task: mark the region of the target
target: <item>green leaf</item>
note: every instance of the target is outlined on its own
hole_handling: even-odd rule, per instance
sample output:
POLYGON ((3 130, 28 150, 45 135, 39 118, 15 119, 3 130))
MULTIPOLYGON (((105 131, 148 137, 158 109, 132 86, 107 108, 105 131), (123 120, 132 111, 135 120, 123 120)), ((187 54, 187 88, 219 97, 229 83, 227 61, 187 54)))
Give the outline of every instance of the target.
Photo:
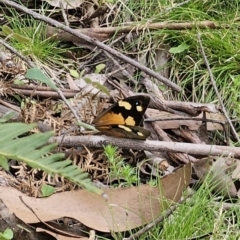
POLYGON ((17 79, 15 81, 14 79, 14 84, 19 85, 24 85, 25 84, 24 81, 17 79))
POLYGON ((0 125, 0 145, 3 143, 7 144, 6 143, 14 138, 15 138, 24 133, 31 130, 32 129, 37 126, 36 124, 32 124, 16 123, 5 123, 0 125), (14 128, 14 132, 13 130, 14 128))
POLYGON ((108 89, 104 86, 97 82, 93 82, 92 85, 101 91, 105 93, 109 96, 110 96, 110 93, 108 89))
POLYGON ((96 67, 95 73, 99 73, 107 66, 104 64, 98 64, 96 67))
POLYGON ((29 46, 32 42, 30 38, 23 36, 17 33, 13 33, 11 37, 12 38, 18 42, 24 44, 29 44, 29 46))
POLYGON ((11 229, 7 228, 2 234, 1 232, 1 237, 3 237, 3 239, 7 240, 11 240, 13 237, 13 231, 11 229))
POLYGON ((39 69, 37 68, 32 68, 28 70, 25 76, 27 78, 32 80, 36 80, 41 82, 44 83, 50 87, 55 90, 57 90, 57 88, 53 82, 39 69))
POLYGON ((8 121, 13 118, 16 114, 15 112, 10 112, 12 111, 8 112, 5 114, 4 115, 1 119, 0 117, 0 124, 8 121))
POLYGON ((51 195, 55 192, 55 188, 49 185, 43 185, 41 188, 42 195, 45 197, 47 197, 51 195))
POLYGON ((71 77, 72 76, 76 78, 79 78, 79 75, 77 71, 75 70, 70 70, 71 77))
POLYGON ((7 35, 9 35, 13 33, 14 33, 12 29, 8 26, 7 25, 3 25, 2 27, 2 31, 7 35))
POLYGON ((0 166, 2 167, 7 171, 9 171, 9 167, 7 158, 1 155, 0 156, 0 166))
POLYGON ((186 50, 189 49, 189 45, 185 44, 187 43, 183 43, 179 45, 180 46, 170 48, 169 52, 173 54, 180 53, 181 53, 186 50))
POLYGON ((22 102, 22 100, 20 96, 15 94, 11 95, 20 103, 22 102))
POLYGON ((83 78, 84 80, 87 84, 91 84, 92 86, 105 93, 109 96, 110 96, 110 93, 108 89, 104 86, 97 82, 93 82, 90 78, 85 77, 83 78))
POLYGON ((60 153, 54 154, 50 154, 50 151, 54 149, 57 144, 50 144, 46 145, 46 143, 53 134, 52 132, 38 133, 33 134, 28 136, 27 137, 25 133, 29 131, 37 125, 35 124, 13 123, 4 123, 0 125, 0 157, 8 159, 12 159, 23 162, 33 168, 40 169, 51 175, 56 174, 60 175, 85 188, 90 191, 100 194, 102 194, 102 190, 96 187, 91 181, 88 177, 88 174, 81 169, 75 165, 72 165, 72 161, 68 159, 67 160, 63 160, 64 154, 60 153))
POLYGON ((92 84, 92 80, 90 78, 84 77, 84 81, 88 84, 92 84))
POLYGON ((82 78, 86 70, 84 69, 80 72, 79 77, 82 78))
POLYGON ((10 37, 20 43, 28 44, 32 44, 30 43, 32 42, 30 38, 24 36, 14 32, 9 26, 5 25, 3 27, 2 25, 2 30, 6 36, 10 35, 10 37))

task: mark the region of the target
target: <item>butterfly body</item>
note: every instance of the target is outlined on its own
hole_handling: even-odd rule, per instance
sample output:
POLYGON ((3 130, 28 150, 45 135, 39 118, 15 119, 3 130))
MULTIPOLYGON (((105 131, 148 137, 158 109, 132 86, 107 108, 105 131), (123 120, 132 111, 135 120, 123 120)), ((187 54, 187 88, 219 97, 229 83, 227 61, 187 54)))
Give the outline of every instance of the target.
POLYGON ((149 96, 141 95, 136 95, 119 101, 111 106, 106 110, 101 113, 93 122, 96 128, 104 134, 106 135, 125 138, 129 138, 145 140, 150 134, 149 130, 140 127, 143 121, 143 115, 147 108, 150 101, 149 96))

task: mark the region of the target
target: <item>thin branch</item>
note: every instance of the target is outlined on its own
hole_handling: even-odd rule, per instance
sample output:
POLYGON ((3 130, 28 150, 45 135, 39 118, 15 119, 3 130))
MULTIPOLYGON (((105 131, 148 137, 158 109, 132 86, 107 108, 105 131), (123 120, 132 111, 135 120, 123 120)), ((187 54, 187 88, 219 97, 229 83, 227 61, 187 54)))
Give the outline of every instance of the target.
POLYGON ((4 47, 17 56, 21 59, 28 64, 29 67, 35 67, 35 65, 27 58, 21 54, 14 48, 8 44, 2 39, 0 37, 0 45, 1 43, 4 47))
POLYGON ((32 16, 36 19, 43 21, 49 24, 59 28, 77 37, 85 40, 88 42, 93 44, 115 56, 124 61, 132 65, 150 75, 154 77, 166 85, 179 92, 182 90, 179 86, 172 82, 168 79, 162 76, 156 72, 134 60, 115 50, 109 47, 101 42, 86 35, 81 33, 78 33, 74 30, 62 24, 57 21, 50 18, 37 13, 29 9, 14 2, 6 0, 0 0, 0 3, 2 3, 10 7, 12 7, 18 10, 26 13, 32 16))
MULTIPOLYGON (((161 117, 158 117, 154 118, 150 118, 144 119, 144 122, 148 122, 163 121, 182 121, 186 120, 199 121, 203 121, 203 120, 203 118, 189 117, 169 117, 165 118, 161 117)), ((208 122, 217 123, 222 125, 226 124, 226 121, 221 120, 209 119, 208 118, 204 120, 204 121, 208 122)))
MULTIPOLYGON (((17 93, 20 93, 24 95, 24 96, 28 96, 37 97, 35 96, 41 97, 55 99, 59 99, 61 98, 57 92, 53 90, 51 91, 41 91, 25 89, 21 88, 22 89, 15 88, 13 88, 11 89, 17 93)), ((66 99, 67 98, 73 98, 77 93, 75 91, 69 92, 62 91, 62 92, 66 99)))
POLYGON ((179 153, 184 153, 193 155, 210 156, 208 155, 217 156, 227 156, 231 155, 236 158, 240 158, 240 147, 234 147, 213 145, 209 145, 186 143, 159 141, 148 140, 144 141, 132 139, 118 138, 103 136, 65 136, 64 139, 61 137, 53 137, 48 141, 51 143, 55 142, 60 143, 65 147, 79 147, 83 145, 90 147, 102 147, 103 145, 112 144, 121 148, 124 148, 138 150, 159 151, 179 153))
POLYGON ((69 26, 69 24, 66 14, 63 4, 62 0, 59 1, 59 2, 61 10, 62 16, 64 20, 66 26, 69 26))
POLYGON ((117 66, 118 69, 123 69, 121 70, 123 75, 125 75, 128 79, 129 80, 135 84, 135 85, 139 84, 137 82, 130 73, 126 70, 125 70, 124 66, 123 68, 119 62, 118 64, 118 61, 113 58, 108 52, 104 52, 105 55, 113 62, 115 66, 117 66))
MULTIPOLYGON (((117 27, 102 27, 92 28, 74 29, 76 33, 81 33, 92 38, 97 39, 102 42, 111 38, 118 35, 123 36, 122 33, 137 32, 141 32, 147 29, 153 31, 161 29, 170 30, 174 30, 179 31, 189 29, 204 29, 208 28, 212 29, 221 28, 225 28, 228 26, 221 26, 212 21, 185 22, 160 22, 151 23, 150 20, 146 23, 134 22, 129 22, 117 27)), ((79 44, 86 44, 86 41, 72 35, 67 32, 61 31, 55 27, 47 26, 46 36, 49 38, 59 40, 66 42, 75 42, 79 44)))
POLYGON ((202 54, 206 65, 209 73, 210 78, 216 94, 217 94, 218 100, 221 106, 223 113, 225 116, 228 122, 233 133, 235 138, 237 139, 238 143, 240 143, 240 139, 237 132, 236 131, 234 127, 230 118, 229 117, 223 102, 222 100, 219 92, 216 85, 216 82, 213 75, 207 58, 204 50, 200 36, 200 35, 198 32, 197 38, 199 42, 202 54))
MULTIPOLYGON (((96 34, 101 34, 99 33, 106 34, 123 33, 127 33, 137 31, 142 31, 146 29, 147 28, 150 30, 157 30, 161 29, 174 30, 180 30, 191 29, 195 28, 202 29, 210 28, 212 29, 219 28, 219 27, 215 22, 211 21, 201 21, 197 22, 163 22, 151 23, 147 22, 147 23, 130 22, 126 23, 122 26, 118 27, 107 27, 95 28, 91 29, 91 33, 92 32, 96 34)), ((82 33, 90 31, 90 29, 89 28, 87 29, 83 29, 78 31, 78 33, 82 33)))

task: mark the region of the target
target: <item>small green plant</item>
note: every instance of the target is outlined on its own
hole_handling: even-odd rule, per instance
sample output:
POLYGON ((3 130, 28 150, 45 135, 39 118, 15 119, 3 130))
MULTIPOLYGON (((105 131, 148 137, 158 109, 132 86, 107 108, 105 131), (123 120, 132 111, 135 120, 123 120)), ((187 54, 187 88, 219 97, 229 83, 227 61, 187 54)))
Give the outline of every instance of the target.
POLYGON ((85 77, 83 78, 86 83, 86 84, 91 85, 95 88, 99 89, 100 91, 110 96, 110 93, 108 89, 104 86, 98 82, 95 82, 90 79, 91 78, 85 77))
POLYGON ((146 183, 149 185, 153 187, 156 187, 158 183, 158 180, 156 179, 151 179, 146 183))
POLYGON ((99 64, 96 66, 95 73, 99 74, 102 70, 106 68, 106 65, 102 63, 103 64, 99 64))
POLYGON ((9 240, 13 239, 13 231, 11 229, 7 228, 4 232, 0 232, 0 240, 9 240))
POLYGON ((123 158, 118 154, 117 147, 110 145, 106 145, 104 148, 104 152, 109 162, 110 173, 109 174, 110 179, 116 179, 118 183, 118 185, 130 186, 137 183, 139 179, 138 178, 137 174, 136 169, 125 163, 123 158))
POLYGON ((42 186, 41 189, 41 190, 43 197, 47 197, 52 195, 55 191, 55 188, 49 185, 46 185, 46 184, 42 186))

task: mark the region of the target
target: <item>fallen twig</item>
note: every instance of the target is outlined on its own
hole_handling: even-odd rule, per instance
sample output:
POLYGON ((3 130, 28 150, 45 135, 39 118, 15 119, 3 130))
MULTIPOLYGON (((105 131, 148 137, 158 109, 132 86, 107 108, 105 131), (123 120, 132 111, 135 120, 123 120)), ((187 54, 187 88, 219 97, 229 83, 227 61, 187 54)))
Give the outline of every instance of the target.
POLYGON ((0 37, 0 44, 1 44, 6 48, 12 53, 13 53, 21 59, 29 65, 27 66, 33 67, 35 66, 30 60, 21 54, 14 48, 8 44, 2 39, 0 37))
POLYGON ((119 27, 108 27, 89 29, 82 29, 82 33, 90 31, 96 33, 114 34, 119 33, 125 33, 137 31, 142 31, 146 29, 147 28, 150 30, 157 30, 161 29, 174 30, 182 30, 196 28, 212 28, 214 29, 219 27, 212 21, 200 21, 198 22, 167 22, 149 23, 145 23, 131 22, 119 27))
MULTIPOLYGON (((21 89, 30 90, 45 91, 53 91, 53 89, 49 87, 44 86, 28 85, 24 85, 26 84, 22 85, 12 84, 10 85, 11 89, 21 89)), ((60 90, 63 92, 70 92, 70 93, 72 92, 79 93, 80 90, 76 90, 63 88, 60 90)))
POLYGON ((51 143, 55 142, 60 143, 65 147, 78 147, 84 145, 90 147, 102 147, 103 145, 112 144, 121 148, 124 148, 137 150, 160 151, 178 153, 183 153, 195 155, 208 156, 210 155, 215 156, 227 156, 231 155, 236 158, 240 158, 240 147, 221 146, 215 145, 194 144, 190 143, 169 142, 165 141, 157 141, 149 140, 143 141, 131 139, 120 138, 116 138, 105 136, 66 136, 64 137, 53 137, 48 141, 51 143))
MULTIPOLYGON (((172 30, 181 30, 197 28, 201 29, 208 28, 215 29, 220 27, 212 21, 201 21, 197 22, 172 22, 144 23, 134 22, 124 23, 124 25, 116 27, 104 27, 92 28, 76 29, 76 33, 84 34, 90 37, 96 37, 99 41, 103 41, 112 37, 112 35, 124 33, 134 32, 136 31, 141 32, 147 28, 150 30, 157 30, 161 29, 172 30)), ((51 37, 65 41, 72 41, 80 43, 84 43, 83 39, 77 39, 73 38, 71 34, 60 32, 58 28, 48 27, 47 30, 47 37, 51 37)))
MULTIPOLYGON (((30 95, 34 97, 37 96, 42 97, 55 99, 59 99, 60 97, 58 93, 54 90, 48 87, 44 87, 40 86, 41 87, 35 86, 30 86, 22 85, 24 86, 16 87, 15 87, 10 88, 16 92, 16 93, 20 93, 26 96, 30 96, 30 95)), ((63 89, 61 89, 62 93, 63 94, 65 98, 73 98, 78 92, 79 94, 79 90, 63 89)))
MULTIPOLYGON (((168 117, 164 118, 160 117, 155 117, 157 118, 148 118, 144 120, 144 122, 148 122, 163 121, 170 121, 175 120, 182 121, 186 120, 199 121, 203 121, 203 118, 191 117, 168 117)), ((227 123, 225 122, 227 121, 219 120, 211 119, 207 119, 204 121, 208 122, 217 123, 222 125, 227 123)))

